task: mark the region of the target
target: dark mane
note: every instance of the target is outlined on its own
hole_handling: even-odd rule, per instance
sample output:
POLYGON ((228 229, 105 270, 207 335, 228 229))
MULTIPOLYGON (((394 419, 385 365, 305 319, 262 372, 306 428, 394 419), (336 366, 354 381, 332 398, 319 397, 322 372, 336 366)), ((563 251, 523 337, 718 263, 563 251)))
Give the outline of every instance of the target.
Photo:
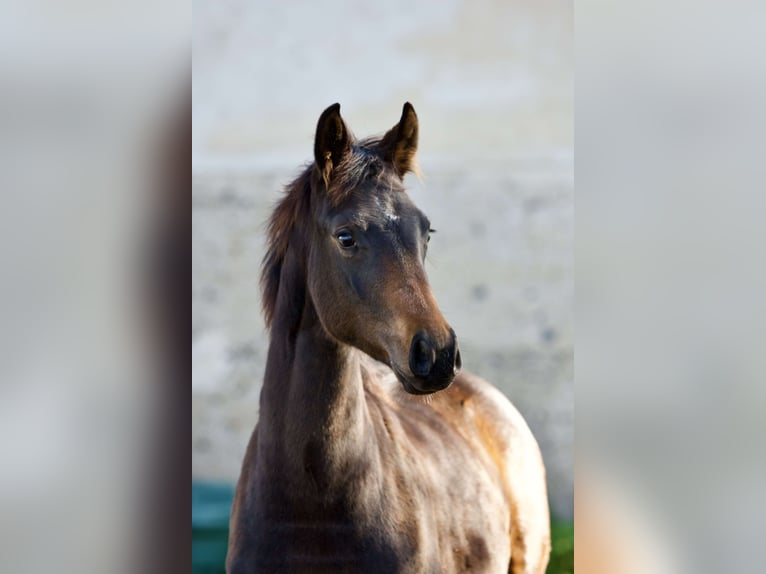
MULTIPOLYGON (((311 164, 292 182, 285 187, 284 195, 277 205, 269 220, 267 230, 267 250, 263 261, 260 281, 262 290, 262 306, 267 327, 271 327, 278 293, 283 262, 288 249, 291 235, 296 223, 308 220, 312 180, 315 176, 315 165, 311 164)), ((374 181, 393 190, 403 190, 400 179, 392 169, 388 168, 378 152, 379 137, 371 137, 352 144, 352 150, 334 170, 327 192, 331 206, 337 207, 355 191, 363 188, 365 183, 374 181)))
POLYGON ((263 260, 260 280, 262 291, 262 307, 264 314, 266 326, 271 327, 275 309, 282 267, 289 244, 290 236, 295 225, 303 213, 308 211, 311 188, 311 181, 313 166, 308 166, 298 178, 285 187, 284 196, 277 205, 270 218, 267 229, 267 250, 263 260))

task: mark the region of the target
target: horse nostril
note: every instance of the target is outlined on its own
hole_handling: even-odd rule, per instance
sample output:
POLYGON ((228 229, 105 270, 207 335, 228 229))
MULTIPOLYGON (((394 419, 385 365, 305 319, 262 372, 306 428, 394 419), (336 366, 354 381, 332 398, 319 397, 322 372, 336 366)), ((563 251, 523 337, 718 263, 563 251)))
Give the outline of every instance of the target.
POLYGON ((410 354, 410 368, 415 376, 423 378, 428 376, 431 372, 435 359, 435 350, 424 334, 420 333, 413 338, 410 354))
POLYGON ((462 361, 460 352, 459 348, 456 348, 455 355, 454 372, 456 375, 458 371, 459 372, 462 367, 462 361))

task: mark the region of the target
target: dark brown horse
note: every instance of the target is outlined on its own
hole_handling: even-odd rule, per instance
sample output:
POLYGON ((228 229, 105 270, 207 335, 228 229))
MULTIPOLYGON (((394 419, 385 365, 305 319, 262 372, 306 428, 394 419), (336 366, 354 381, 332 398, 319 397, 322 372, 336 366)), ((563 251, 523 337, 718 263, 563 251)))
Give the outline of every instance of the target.
POLYGON ((272 216, 262 279, 264 312, 272 333, 257 425, 247 449, 232 510, 228 573, 353 573, 544 572, 549 555, 549 520, 544 469, 538 446, 521 415, 497 389, 473 375, 458 374, 461 364, 456 337, 437 306, 423 269, 431 225, 405 193, 401 178, 414 169, 419 125, 412 105, 406 103, 399 123, 382 137, 356 141, 341 118, 338 103, 325 110, 318 121, 313 162, 290 186, 272 216))

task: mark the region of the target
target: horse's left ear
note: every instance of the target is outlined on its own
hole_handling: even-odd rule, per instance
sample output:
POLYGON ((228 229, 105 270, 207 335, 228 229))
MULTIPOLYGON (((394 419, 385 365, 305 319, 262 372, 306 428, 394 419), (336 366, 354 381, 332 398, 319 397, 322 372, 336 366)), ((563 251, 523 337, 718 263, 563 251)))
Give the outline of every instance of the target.
POLYGON ((410 103, 406 102, 403 107, 402 115, 399 123, 386 133, 380 142, 379 147, 383 155, 384 159, 392 163, 397 173, 402 177, 409 172, 417 172, 418 168, 415 159, 417 150, 419 125, 417 116, 413 107, 410 103))

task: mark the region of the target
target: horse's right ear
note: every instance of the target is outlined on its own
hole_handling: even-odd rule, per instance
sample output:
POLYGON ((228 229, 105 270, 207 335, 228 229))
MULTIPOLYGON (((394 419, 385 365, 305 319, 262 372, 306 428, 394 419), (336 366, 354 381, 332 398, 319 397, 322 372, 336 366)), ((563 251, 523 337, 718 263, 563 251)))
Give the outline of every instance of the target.
POLYGON ((335 103, 326 109, 321 115, 318 122, 315 139, 314 152, 316 164, 326 184, 329 182, 333 168, 338 166, 342 158, 350 150, 350 138, 348 130, 340 114, 340 103, 335 103))

